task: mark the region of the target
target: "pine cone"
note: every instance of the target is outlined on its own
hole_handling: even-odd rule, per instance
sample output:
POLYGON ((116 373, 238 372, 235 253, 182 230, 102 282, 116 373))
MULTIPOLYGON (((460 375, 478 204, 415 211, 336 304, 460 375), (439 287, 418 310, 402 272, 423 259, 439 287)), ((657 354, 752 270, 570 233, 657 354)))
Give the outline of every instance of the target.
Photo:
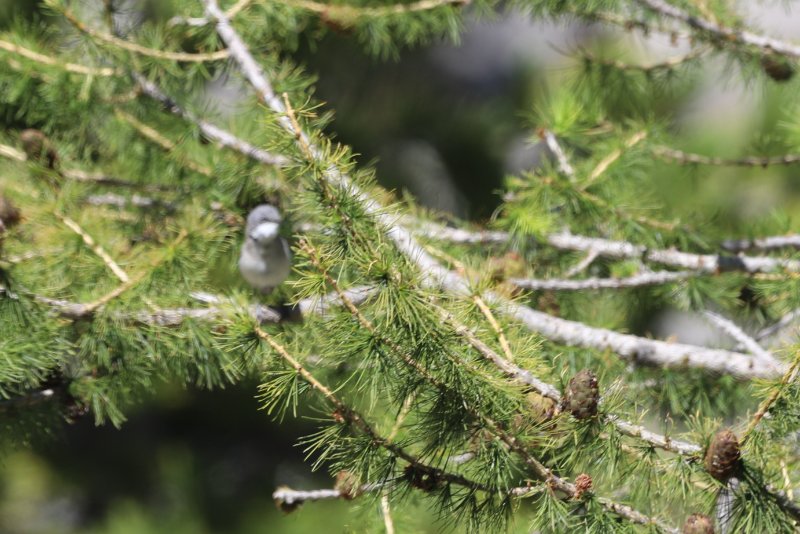
POLYGON ((404 471, 404 475, 409 484, 414 487, 423 491, 429 492, 438 488, 441 482, 435 474, 430 472, 425 472, 413 465, 408 465, 404 471))
POLYGON ((585 369, 576 374, 569 382, 562 401, 562 409, 569 412, 577 419, 587 419, 596 415, 599 396, 599 391, 597 377, 591 370, 585 369))
POLYGON ((19 209, 11 203, 9 199, 3 195, 0 195, 0 220, 6 228, 10 228, 18 224, 21 219, 21 215, 19 209))
POLYGON ((682 529, 682 534, 714 534, 714 528, 712 520, 707 516, 703 514, 696 514, 689 515, 682 529))
POLYGON ((737 473, 740 466, 740 457, 741 453, 738 439, 734 433, 726 429, 717 433, 712 440, 707 450, 705 458, 705 468, 709 474, 719 481, 726 481, 737 473))
POLYGON ((28 160, 41 163, 51 169, 55 168, 58 158, 57 154, 50 141, 41 131, 34 129, 27 129, 20 133, 20 139, 24 151, 27 156, 28 160))
POLYGON ((794 65, 787 59, 783 57, 778 57, 771 55, 764 55, 761 60, 761 66, 765 73, 773 80, 777 82, 784 82, 789 80, 794 76, 795 70, 794 65))

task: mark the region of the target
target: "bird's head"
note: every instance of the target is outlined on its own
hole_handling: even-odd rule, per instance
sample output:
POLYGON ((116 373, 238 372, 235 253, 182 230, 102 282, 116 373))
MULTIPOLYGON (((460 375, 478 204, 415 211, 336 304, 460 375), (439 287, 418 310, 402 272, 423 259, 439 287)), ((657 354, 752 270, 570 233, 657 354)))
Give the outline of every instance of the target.
POLYGON ((246 231, 247 237, 259 243, 269 243, 278 237, 281 218, 280 212, 273 205, 264 204, 258 206, 251 211, 247 218, 246 231))

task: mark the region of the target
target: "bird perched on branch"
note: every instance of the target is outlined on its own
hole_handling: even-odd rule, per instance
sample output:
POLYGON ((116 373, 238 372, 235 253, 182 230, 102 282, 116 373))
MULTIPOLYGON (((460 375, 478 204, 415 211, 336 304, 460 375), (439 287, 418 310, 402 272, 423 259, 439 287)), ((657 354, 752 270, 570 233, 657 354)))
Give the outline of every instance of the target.
POLYGON ((263 204, 253 209, 247 217, 244 242, 239 259, 239 270, 246 281, 256 289, 263 293, 268 293, 283 282, 289 275, 291 267, 291 253, 287 241, 279 235, 279 229, 282 218, 279 211, 273 205, 263 204))

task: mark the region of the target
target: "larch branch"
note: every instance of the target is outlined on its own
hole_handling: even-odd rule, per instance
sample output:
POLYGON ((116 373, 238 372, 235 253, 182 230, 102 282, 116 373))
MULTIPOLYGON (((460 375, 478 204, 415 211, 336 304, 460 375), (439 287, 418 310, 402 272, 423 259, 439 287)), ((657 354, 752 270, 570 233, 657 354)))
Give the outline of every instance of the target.
POLYGON ((694 15, 663 0, 636 0, 644 7, 667 18, 675 20, 693 29, 704 31, 718 39, 760 49, 764 53, 775 52, 787 56, 800 57, 800 46, 793 43, 787 42, 761 35, 745 30, 740 30, 727 27, 717 22, 694 15))

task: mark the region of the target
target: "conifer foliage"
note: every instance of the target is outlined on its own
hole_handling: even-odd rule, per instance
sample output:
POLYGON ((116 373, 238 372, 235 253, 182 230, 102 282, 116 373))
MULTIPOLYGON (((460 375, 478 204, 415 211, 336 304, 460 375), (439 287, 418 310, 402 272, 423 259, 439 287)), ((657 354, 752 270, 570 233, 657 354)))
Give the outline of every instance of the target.
POLYGON ((313 75, 290 60, 300 41, 340 32, 379 58, 459 34, 465 16, 489 17, 500 6, 490 0, 358 0, 328 3, 305 0, 181 0, 133 4, 117 0, 44 0, 47 13, 34 23, 20 21, 0 36, 0 111, 8 128, 0 134, 0 437, 3 447, 21 447, 78 418, 122 426, 127 409, 165 381, 212 389, 258 377, 262 409, 274 418, 313 417, 318 429, 301 441, 311 468, 331 472, 330 490, 275 489, 274 502, 287 513, 318 500, 375 501, 388 529, 396 506, 431 508, 459 530, 562 532, 793 532, 800 520, 793 482, 800 479, 800 391, 796 351, 784 341, 800 306, 800 239, 786 217, 774 216, 748 235, 727 235, 708 212, 686 217, 658 200, 656 181, 689 171, 700 181, 719 180, 719 168, 747 168, 753 180, 800 162, 800 109, 782 105, 780 122, 750 152, 721 156, 683 151, 674 111, 694 86, 703 65, 723 59, 751 91, 763 86, 796 105, 799 45, 760 34, 726 2, 691 0, 515 1, 522 16, 599 25, 611 32, 663 34, 686 44, 686 55, 654 63, 624 61, 601 51, 579 50, 569 76, 530 117, 530 127, 549 158, 537 168, 506 179, 502 205, 485 228, 448 221, 378 187, 371 169, 326 133, 332 114, 314 98, 313 75), (295 266, 291 279, 267 298, 249 289, 235 270, 245 217, 252 207, 268 201, 286 213, 295 266), (652 338, 636 320, 637 313, 667 305, 695 313, 732 340, 729 349, 652 338), (207 81, 220 76, 240 78, 248 91, 244 112, 226 117, 204 108, 198 93, 207 81), (296 307, 291 321, 279 305, 287 301, 296 307))

